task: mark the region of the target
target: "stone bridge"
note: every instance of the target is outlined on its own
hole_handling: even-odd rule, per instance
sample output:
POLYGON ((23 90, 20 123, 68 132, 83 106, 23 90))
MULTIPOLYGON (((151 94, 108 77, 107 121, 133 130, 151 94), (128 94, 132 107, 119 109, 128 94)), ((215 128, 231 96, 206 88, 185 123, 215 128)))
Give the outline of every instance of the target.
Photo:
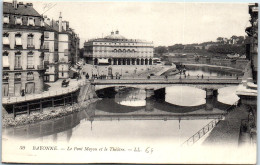
POLYGON ((236 86, 240 84, 242 79, 238 78, 239 79, 230 77, 226 78, 221 77, 212 77, 203 79, 201 78, 194 77, 190 77, 188 78, 183 79, 171 78, 153 78, 147 79, 143 78, 123 79, 96 79, 91 82, 91 84, 95 86, 95 91, 96 91, 107 88, 116 87, 130 87, 144 89, 149 92, 148 93, 147 97, 150 97, 150 95, 153 95, 154 91, 167 87, 174 86, 189 86, 194 87, 205 90, 207 96, 210 96, 217 92, 216 91, 220 88, 231 86, 236 86))

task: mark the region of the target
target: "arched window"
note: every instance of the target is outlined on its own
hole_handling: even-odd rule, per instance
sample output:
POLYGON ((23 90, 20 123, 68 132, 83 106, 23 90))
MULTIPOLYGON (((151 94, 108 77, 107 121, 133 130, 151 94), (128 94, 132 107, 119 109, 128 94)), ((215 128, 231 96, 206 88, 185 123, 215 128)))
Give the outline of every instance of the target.
POLYGON ((127 52, 125 51, 127 50, 123 49, 123 53, 127 52))
POLYGON ((114 48, 114 52, 117 52, 116 48, 115 50, 114 48))

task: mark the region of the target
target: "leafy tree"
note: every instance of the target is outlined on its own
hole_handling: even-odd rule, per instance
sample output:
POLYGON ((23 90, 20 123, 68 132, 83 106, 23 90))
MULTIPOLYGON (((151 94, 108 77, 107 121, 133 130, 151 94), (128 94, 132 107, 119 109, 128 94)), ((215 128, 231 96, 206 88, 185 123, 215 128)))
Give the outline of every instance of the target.
POLYGON ((155 53, 162 55, 163 54, 168 52, 168 51, 167 47, 163 46, 159 46, 154 48, 155 53))

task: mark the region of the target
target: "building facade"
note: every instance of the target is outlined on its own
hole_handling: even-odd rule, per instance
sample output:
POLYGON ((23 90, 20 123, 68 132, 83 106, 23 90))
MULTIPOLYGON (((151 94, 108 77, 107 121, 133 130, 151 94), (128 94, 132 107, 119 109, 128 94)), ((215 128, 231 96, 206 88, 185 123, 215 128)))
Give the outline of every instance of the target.
POLYGON ((84 56, 87 63, 97 65, 101 65, 105 64, 110 65, 152 65, 153 61, 152 61, 154 50, 153 43, 135 39, 128 39, 123 36, 119 34, 119 31, 114 32, 116 33, 112 32, 110 33, 112 34, 103 38, 93 39, 88 41, 84 43, 84 56))
POLYGON ((49 51, 45 53, 44 63, 46 67, 45 80, 46 81, 53 82, 60 78, 64 79, 65 78, 69 78, 69 73, 70 67, 76 63, 78 59, 77 59, 79 52, 79 38, 77 34, 69 27, 69 22, 67 21, 62 21, 62 17, 60 13, 59 21, 50 20, 49 18, 45 17, 44 18, 45 26, 47 30, 44 33, 44 45, 48 50, 49 51))
POLYGON ((24 94, 41 93, 44 87, 43 80, 45 69, 43 63, 44 54, 45 50, 43 46, 43 37, 45 28, 43 23, 43 19, 39 13, 34 9, 32 3, 23 4, 22 2, 18 3, 14 0, 13 3, 3 2, 3 40, 2 59, 3 63, 2 74, 2 97, 11 96, 19 96, 24 94))

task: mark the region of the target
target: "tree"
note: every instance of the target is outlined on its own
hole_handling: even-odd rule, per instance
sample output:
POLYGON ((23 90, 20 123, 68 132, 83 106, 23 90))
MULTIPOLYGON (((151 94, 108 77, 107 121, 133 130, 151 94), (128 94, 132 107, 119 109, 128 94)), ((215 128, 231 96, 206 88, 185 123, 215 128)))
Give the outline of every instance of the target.
POLYGON ((154 51, 155 49, 155 53, 162 55, 163 54, 168 52, 168 51, 167 47, 163 46, 157 46, 159 47, 155 47, 154 51))
POLYGON ((218 37, 217 40, 217 42, 222 43, 220 44, 224 43, 224 38, 222 37, 218 37))

